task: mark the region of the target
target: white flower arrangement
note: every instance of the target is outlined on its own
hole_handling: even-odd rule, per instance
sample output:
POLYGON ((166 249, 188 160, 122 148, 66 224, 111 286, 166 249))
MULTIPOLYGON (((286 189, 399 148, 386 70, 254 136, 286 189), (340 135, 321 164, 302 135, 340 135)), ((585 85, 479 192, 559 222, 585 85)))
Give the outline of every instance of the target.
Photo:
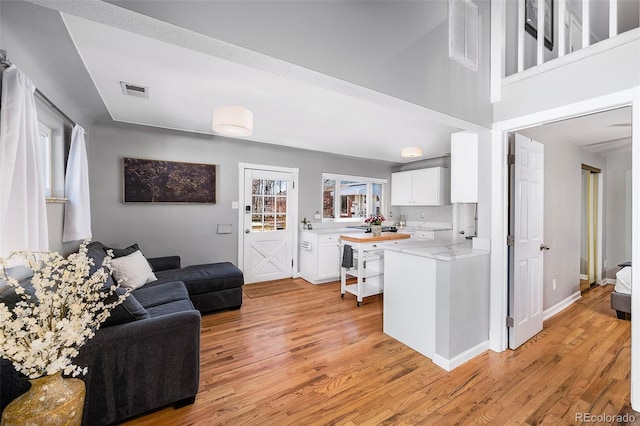
POLYGON ((26 251, 14 252, 6 259, 0 258, 0 278, 7 281, 21 298, 12 310, 0 301, 0 356, 9 359, 17 370, 32 379, 62 371, 66 375, 86 374, 87 370, 73 364, 73 360, 79 353, 78 349, 94 336, 101 323, 109 317, 111 310, 128 296, 128 291, 120 295, 116 293, 116 284, 108 288, 102 288, 109 277, 111 253, 105 257, 101 268, 90 275, 90 268, 94 261, 87 256, 87 241, 83 241, 78 252, 65 257, 56 252, 35 252, 26 251), (28 294, 15 278, 7 276, 6 269, 7 261, 15 256, 20 256, 33 271, 32 284, 36 293, 32 296, 28 294))

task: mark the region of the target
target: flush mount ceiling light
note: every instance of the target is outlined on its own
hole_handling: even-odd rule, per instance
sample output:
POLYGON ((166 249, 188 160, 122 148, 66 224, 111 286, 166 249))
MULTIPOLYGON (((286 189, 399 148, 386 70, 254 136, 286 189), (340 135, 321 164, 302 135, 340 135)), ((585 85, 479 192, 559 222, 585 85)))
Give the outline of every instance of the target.
POLYGON ((251 135, 253 130, 253 113, 247 109, 241 106, 224 105, 215 108, 213 115, 213 122, 212 127, 213 131, 222 135, 239 137, 251 135))
POLYGON ((422 148, 420 147, 404 147, 401 152, 401 156, 407 158, 411 158, 418 157, 422 156, 422 148))

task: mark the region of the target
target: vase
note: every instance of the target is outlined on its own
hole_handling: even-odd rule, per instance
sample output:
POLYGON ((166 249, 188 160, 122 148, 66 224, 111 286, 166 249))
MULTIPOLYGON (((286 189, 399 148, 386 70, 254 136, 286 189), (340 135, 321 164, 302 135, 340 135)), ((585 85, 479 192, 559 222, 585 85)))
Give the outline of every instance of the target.
POLYGON ((61 372, 31 380, 31 388, 25 393, 21 395, 9 404, 2 413, 2 426, 23 425, 48 425, 63 426, 81 425, 85 395, 85 384, 81 379, 73 378, 63 378, 61 372))
POLYGON ((373 236, 380 236, 382 232, 382 225, 373 225, 372 223, 371 227, 371 231, 373 236))

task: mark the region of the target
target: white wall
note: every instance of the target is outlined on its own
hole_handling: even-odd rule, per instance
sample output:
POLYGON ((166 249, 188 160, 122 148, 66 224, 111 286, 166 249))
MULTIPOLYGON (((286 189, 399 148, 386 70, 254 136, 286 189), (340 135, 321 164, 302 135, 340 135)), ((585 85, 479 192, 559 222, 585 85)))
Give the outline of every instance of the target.
MULTIPOLYGON (((506 64, 506 75, 508 76, 517 72, 517 63, 518 53, 517 49, 518 43, 518 11, 519 7, 525 1, 507 1, 505 2, 506 24, 505 56, 506 64)), ((536 65, 537 51, 537 41, 532 35, 525 31, 524 40, 524 70, 536 65)), ((554 41, 552 51, 545 47, 543 50, 544 60, 547 61, 557 57, 558 47, 557 13, 558 7, 558 2, 554 2, 554 15, 556 18, 554 24, 554 41)))
POLYGON ((579 290, 581 231, 580 222, 581 206, 581 176, 583 163, 602 170, 606 170, 606 159, 572 144, 556 140, 541 141, 544 145, 545 173, 544 191, 544 241, 552 248, 544 254, 544 271, 543 308, 547 309, 569 297, 579 290), (557 281, 556 290, 553 289, 553 278, 557 281))
MULTIPOLYGON (((555 108, 630 89, 640 85, 640 75, 637 71, 640 67, 640 28, 621 36, 631 40, 623 45, 587 56, 575 62, 502 86, 502 100, 494 104, 494 122, 525 116, 537 112, 551 110, 555 108)), ((585 51, 598 49, 598 44, 573 55, 582 55, 585 51)))
MULTIPOLYGON (((523 2, 506 0, 506 45, 505 49, 506 55, 506 76, 512 75, 517 72, 518 18, 518 8, 523 2)), ((590 45, 609 38, 609 1, 596 0, 590 2, 590 45)), ((625 1, 619 0, 618 9, 618 35, 638 26, 638 5, 636 0, 625 1)), ((546 46, 543 51, 545 62, 558 57, 559 46, 562 41, 559 38, 559 24, 558 20, 560 3, 555 0, 554 4, 554 32, 553 49, 549 50, 546 46)), ((536 39, 530 34, 525 31, 524 48, 524 70, 536 65, 537 53, 536 39)), ((581 25, 582 15, 582 0, 567 0, 566 20, 569 20, 571 14, 581 25)), ((569 29, 567 21, 565 47, 565 52, 570 54, 569 45, 569 29)))
POLYGON ((631 207, 630 184, 627 180, 632 169, 631 150, 610 152, 606 156, 605 190, 606 240, 605 259, 606 263, 605 274, 607 278, 615 278, 615 274, 618 270, 618 264, 631 260, 631 230, 630 211, 631 207))
POLYGON ((188 7, 177 1, 113 1, 119 6, 168 22, 325 74, 490 128, 492 112, 489 97, 489 56, 490 0, 474 0, 480 16, 480 40, 479 70, 475 72, 448 58, 448 0, 410 1, 379 1, 223 1, 196 2, 188 7))
POLYGON ((237 262, 237 233, 238 211, 232 208, 232 201, 238 201, 238 163, 243 162, 276 166, 300 168, 299 181, 299 217, 313 218, 316 210, 322 211, 322 172, 389 178, 393 163, 358 159, 214 136, 187 133, 140 126, 115 124, 92 126, 87 142, 90 177, 92 220, 94 239, 115 247, 122 247, 138 242, 146 256, 181 255, 184 265, 224 261, 237 262), (188 205, 132 203, 124 204, 122 200, 122 157, 217 164, 217 204, 188 205), (216 234, 217 224, 232 224, 233 234, 216 234))
POLYGON ((0 48, 5 49, 12 63, 21 68, 44 94, 73 120, 87 129, 97 119, 108 117, 108 114, 71 40, 58 12, 23 1, 2 1, 2 15, 0 15, 0 48))

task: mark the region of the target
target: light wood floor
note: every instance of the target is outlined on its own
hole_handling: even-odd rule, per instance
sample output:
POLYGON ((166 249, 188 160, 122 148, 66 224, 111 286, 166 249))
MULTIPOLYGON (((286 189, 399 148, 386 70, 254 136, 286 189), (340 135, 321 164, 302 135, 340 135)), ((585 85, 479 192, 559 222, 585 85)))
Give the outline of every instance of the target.
POLYGON ((546 322, 544 331, 517 350, 498 353, 488 351, 450 373, 445 372, 428 359, 382 333, 382 296, 368 297, 358 309, 353 295, 341 300, 338 282, 314 287, 302 280, 293 280, 300 289, 280 294, 245 299, 241 310, 203 315, 202 329, 200 390, 194 404, 177 410, 170 407, 131 421, 131 425, 313 425, 432 424, 553 425, 582 423, 575 420, 579 413, 598 415, 638 414, 630 410, 630 322, 616 319, 615 312, 609 308, 609 296, 612 286, 598 287, 585 294, 581 300, 546 322))

